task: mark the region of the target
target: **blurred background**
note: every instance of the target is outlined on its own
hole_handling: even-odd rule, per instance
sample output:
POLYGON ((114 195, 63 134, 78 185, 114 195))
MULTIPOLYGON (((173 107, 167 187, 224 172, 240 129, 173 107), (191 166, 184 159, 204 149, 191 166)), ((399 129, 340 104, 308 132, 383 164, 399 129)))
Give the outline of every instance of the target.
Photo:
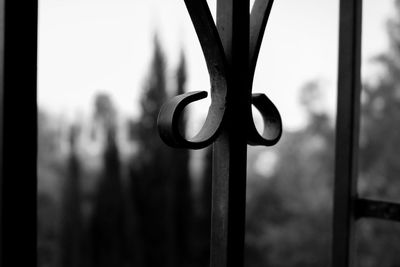
MULTIPOLYGON (((97 267, 208 266, 209 252, 211 187, 211 150, 188 151, 169 148, 161 142, 156 127, 156 120, 160 106, 172 96, 188 91, 209 90, 209 79, 204 59, 183 0, 39 0, 38 115, 38 267, 97 267)), ((282 116, 284 132, 279 143, 273 147, 248 147, 248 161, 245 266, 294 267, 329 266, 330 257, 334 150, 334 140, 337 76, 339 0, 275 0, 267 27, 257 67, 253 91, 266 93, 279 109, 282 116)), ((361 196, 400 202, 400 102, 400 0, 364 0, 362 67, 363 80, 358 189, 361 196)), ((400 267, 400 227, 398 223, 375 220, 360 220, 357 234, 357 267, 400 267)), ((209 98, 188 108, 183 126, 189 136, 200 129, 210 102, 209 98)), ((207 1, 215 18, 215 1, 207 1)), ((260 116, 254 109, 256 120, 260 124, 260 116)))

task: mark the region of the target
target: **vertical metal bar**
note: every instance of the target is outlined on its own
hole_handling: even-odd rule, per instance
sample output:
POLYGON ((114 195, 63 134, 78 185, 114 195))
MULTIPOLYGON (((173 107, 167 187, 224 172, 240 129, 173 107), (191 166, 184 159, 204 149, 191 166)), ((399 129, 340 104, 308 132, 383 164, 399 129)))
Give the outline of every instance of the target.
POLYGON ((3 194, 2 196, 3 188, 3 131, 3 110, 4 102, 3 98, 4 84, 4 40, 5 18, 5 11, 4 0, 0 0, 0 265, 2 262, 2 250, 3 252, 2 245, 3 236, 2 229, 2 218, 3 214, 2 209, 2 204, 3 194))
POLYGON ((245 113, 250 111, 250 98, 248 78, 249 46, 249 0, 217 0, 217 26, 228 62, 229 72, 225 119, 219 136, 213 147, 212 219, 211 240, 211 252, 210 267, 243 266, 244 235, 245 215, 247 146, 246 133, 241 127, 247 124, 248 114, 245 113))
POLYGON ((37 128, 36 87, 37 39, 37 0, 30 0, 22 2, 11 0, 1 0, 1 41, 2 52, 0 58, 1 72, 0 89, 2 96, 1 109, 2 121, 1 136, 3 153, 0 172, 1 188, 0 196, 1 200, 0 214, 1 226, 1 256, 0 266, 4 267, 13 266, 36 266, 36 162, 37 128))
POLYGON ((338 89, 336 136, 335 171, 334 194, 334 202, 332 266, 337 267, 353 266, 354 256, 354 229, 356 217, 355 216, 355 203, 357 195, 357 161, 359 126, 360 90, 361 85, 360 76, 361 52, 362 0, 340 0, 339 56, 338 89))

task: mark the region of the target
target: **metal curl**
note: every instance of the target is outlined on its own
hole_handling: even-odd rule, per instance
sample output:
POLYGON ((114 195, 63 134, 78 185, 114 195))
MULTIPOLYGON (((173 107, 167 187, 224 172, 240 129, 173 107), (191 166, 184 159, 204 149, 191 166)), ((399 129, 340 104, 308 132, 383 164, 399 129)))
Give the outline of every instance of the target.
POLYGON ((250 22, 250 45, 249 43, 250 75, 251 79, 253 79, 257 61, 266 26, 269 18, 270 13, 272 8, 273 0, 256 0, 253 6, 251 11, 250 22))
POLYGON ((207 91, 195 91, 176 96, 163 105, 159 114, 157 123, 161 139, 167 144, 173 147, 180 148, 185 148, 198 149, 206 147, 214 141, 219 127, 213 127, 213 125, 219 125, 218 121, 214 121, 218 118, 211 115, 210 111, 204 125, 198 134, 194 137, 190 139, 186 139, 179 130, 180 119, 183 113, 184 108, 191 103, 207 97, 207 91))
MULTIPOLYGON (((206 62, 210 77, 211 89, 211 103, 206 120, 202 128, 196 136, 190 139, 186 139, 179 131, 179 124, 180 118, 185 107, 191 103, 207 97, 207 92, 203 91, 192 92, 180 95, 173 98, 162 106, 158 119, 158 126, 160 135, 164 142, 172 147, 183 148, 198 149, 203 148, 211 144, 216 138, 223 122, 228 88, 229 74, 226 57, 224 51, 221 40, 206 1, 204 0, 184 0, 198 37, 206 62)), ((261 145, 270 146, 275 144, 279 139, 282 133, 282 126, 280 114, 274 104, 264 94, 252 94, 252 104, 261 112, 264 122, 264 130, 263 134, 259 134, 254 124, 252 113, 249 113, 249 123, 247 127, 248 137, 248 144, 253 145, 261 145)), ((250 17, 249 56, 249 78, 252 85, 258 56, 260 49, 265 29, 272 6, 273 0, 256 0, 253 6, 250 17)), ((249 95, 252 92, 249 87, 249 95)))
POLYGON ((227 92, 227 79, 228 74, 225 54, 222 45, 218 32, 213 20, 211 13, 205 0, 185 0, 185 3, 200 42, 207 66, 210 77, 211 89, 211 103, 205 123, 199 133, 193 138, 188 140, 179 133, 178 126, 179 118, 185 106, 195 101, 205 98, 207 95, 206 91, 188 93, 177 96, 168 102, 161 108, 158 119, 158 127, 161 137, 165 143, 173 147, 182 148, 198 149, 203 148, 209 145, 214 141, 221 126, 225 112, 225 108, 227 92))
POLYGON ((282 134, 282 122, 280 114, 276 107, 268 97, 264 94, 256 93, 252 95, 252 103, 257 109, 261 114, 263 119, 264 127, 262 135, 259 134, 254 124, 252 119, 248 128, 248 145, 257 145, 272 146, 278 142, 282 134))
MULTIPOLYGON (((262 116, 264 124, 263 134, 259 134, 255 126, 252 114, 250 113, 251 119, 250 117, 248 128, 248 145, 257 145, 272 146, 278 142, 282 133, 282 124, 281 117, 278 110, 266 95, 262 94, 252 94, 252 104, 258 109, 262 116)), ((251 11, 250 24, 249 65, 249 70, 251 82, 252 84, 254 76, 256 65, 267 22, 272 8, 273 0, 256 0, 251 11)))

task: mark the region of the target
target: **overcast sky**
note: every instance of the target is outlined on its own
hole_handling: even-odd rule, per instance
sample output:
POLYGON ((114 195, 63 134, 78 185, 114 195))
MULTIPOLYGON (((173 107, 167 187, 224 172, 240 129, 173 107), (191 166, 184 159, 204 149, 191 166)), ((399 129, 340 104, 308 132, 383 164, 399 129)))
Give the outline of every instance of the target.
MULTIPOLYGON (((109 92, 122 114, 133 116, 138 116, 137 100, 140 95, 151 57, 153 36, 156 30, 159 34, 167 57, 169 74, 171 78, 176 67, 179 53, 183 49, 187 56, 188 70, 188 79, 187 90, 209 90, 209 79, 202 53, 183 0, 39 0, 38 102, 40 107, 55 114, 64 114, 72 118, 90 113, 94 94, 99 91, 109 92)), ((304 124, 304 117, 298 104, 299 90, 307 81, 320 79, 326 91, 326 106, 334 111, 337 74, 338 18, 339 0, 275 0, 261 50, 255 77, 253 92, 263 92, 269 95, 280 111, 286 128, 294 129, 304 124)), ((368 59, 386 49, 387 41, 385 23, 393 8, 393 0, 364 0, 363 48, 364 72, 369 73, 368 59)), ((207 101, 195 107, 196 118, 206 114, 207 101)), ((215 1, 208 1, 214 14, 215 1)))

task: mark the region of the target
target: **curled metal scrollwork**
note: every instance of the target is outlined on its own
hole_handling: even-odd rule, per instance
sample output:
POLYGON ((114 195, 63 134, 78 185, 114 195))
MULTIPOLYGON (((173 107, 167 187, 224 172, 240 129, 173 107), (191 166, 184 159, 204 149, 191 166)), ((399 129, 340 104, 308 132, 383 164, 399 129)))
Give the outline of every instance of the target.
MULTIPOLYGON (((229 72, 225 55, 221 40, 209 9, 206 0, 184 0, 200 42, 207 66, 210 77, 211 91, 211 104, 204 125, 197 135, 190 139, 186 139, 179 130, 179 121, 185 107, 191 103, 207 97, 207 91, 199 91, 191 92, 176 96, 163 105, 160 111, 158 119, 158 125, 160 136, 165 143, 173 147, 182 148, 198 149, 203 148, 211 144, 217 137, 224 119, 226 100, 228 90, 229 72)), ((263 118, 264 126, 264 130, 262 134, 258 132, 251 117, 247 126, 248 138, 248 144, 253 145, 263 145, 267 146, 274 145, 280 138, 282 131, 282 127, 281 118, 279 112, 273 103, 263 94, 252 94, 252 103, 259 111, 263 118)), ((254 76, 255 68, 264 32, 272 6, 272 0, 256 0, 251 11, 250 28, 249 63, 250 79, 252 80, 254 76)))
POLYGON ((178 130, 179 117, 183 111, 184 107, 193 102, 206 97, 208 92, 204 91, 183 94, 175 97, 162 106, 158 119, 158 126, 160 135, 164 142, 172 147, 198 149, 206 147, 214 141, 217 135, 222 123, 225 110, 225 103, 227 92, 227 65, 222 45, 206 1, 200 0, 185 0, 185 3, 196 31, 205 57, 208 70, 210 76, 211 90, 211 103, 204 125, 198 134, 194 137, 190 139, 186 139, 178 130))
MULTIPOLYGON (((252 94, 252 103, 262 115, 264 126, 262 135, 259 134, 254 124, 253 118, 251 118, 250 123, 251 123, 248 127, 248 145, 259 145, 272 146, 278 142, 282 133, 282 124, 281 117, 278 110, 269 98, 264 94, 252 94)), ((250 71, 250 79, 253 80, 258 57, 266 25, 272 8, 273 0, 255 0, 250 17, 250 40, 249 49, 250 63, 249 67, 250 71)))

